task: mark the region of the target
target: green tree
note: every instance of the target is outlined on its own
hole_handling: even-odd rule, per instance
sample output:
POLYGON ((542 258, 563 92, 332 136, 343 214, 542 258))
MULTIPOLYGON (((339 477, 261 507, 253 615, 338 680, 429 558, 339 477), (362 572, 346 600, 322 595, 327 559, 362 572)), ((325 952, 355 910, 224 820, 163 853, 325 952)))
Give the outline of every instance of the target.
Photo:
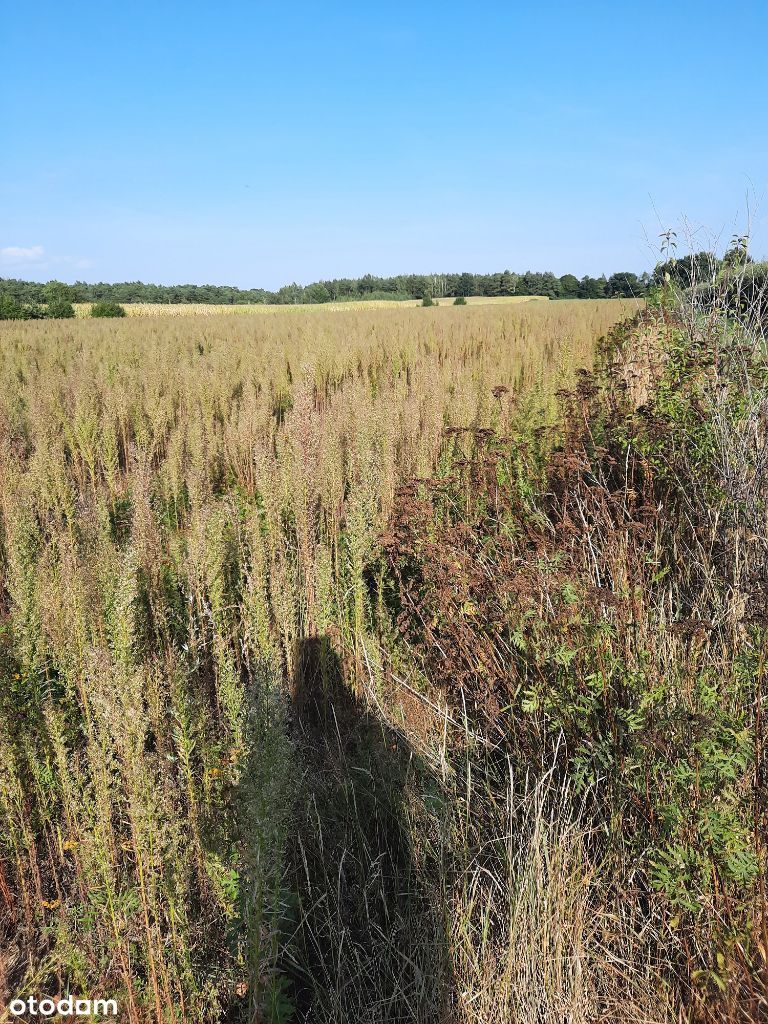
POLYGON ((292 284, 281 287, 277 293, 276 300, 278 304, 297 304, 304 301, 304 290, 299 284, 293 283, 292 284))
POLYGON ((48 303, 65 302, 70 303, 76 300, 76 290, 75 288, 57 280, 51 280, 45 285, 43 290, 44 300, 48 303))
POLYGON ((506 269, 499 277, 499 294, 503 296, 510 296, 515 294, 519 278, 518 275, 512 273, 506 269))
POLYGON ((464 271, 459 277, 456 289, 457 295, 465 297, 476 294, 476 284, 475 275, 464 271))
POLYGON ((610 297, 637 297, 643 294, 643 288, 637 275, 631 272, 620 272, 612 275, 608 280, 606 288, 606 294, 610 297))
POLYGON ((539 275, 539 280, 537 294, 543 295, 551 299, 557 298, 560 294, 559 281, 552 272, 545 272, 539 275))
POLYGON ((418 299, 422 299, 428 295, 431 299, 431 293, 428 279, 423 275, 410 275, 407 280, 407 290, 411 296, 418 299))
MULTIPOLYGON (((663 284, 668 274, 670 282, 682 288, 688 288, 694 285, 711 283, 715 280, 722 264, 713 252, 705 251, 689 254, 680 258, 673 256, 661 263, 655 268, 653 277, 656 284, 663 284)), ((728 253, 723 261, 724 265, 728 253)))
POLYGON ((14 320, 23 318, 23 311, 21 306, 16 302, 12 296, 0 293, 0 320, 14 320))
POLYGON ((593 299, 605 297, 605 279, 596 279, 586 274, 581 280, 579 286, 579 298, 593 299))
POLYGON ((578 297, 579 291, 579 280, 572 274, 566 274, 559 278, 559 289, 560 297, 565 298, 574 298, 578 297))
POLYGON ((316 283, 310 285, 305 288, 304 293, 305 301, 312 303, 328 303, 331 299, 331 295, 327 287, 322 283, 316 283))

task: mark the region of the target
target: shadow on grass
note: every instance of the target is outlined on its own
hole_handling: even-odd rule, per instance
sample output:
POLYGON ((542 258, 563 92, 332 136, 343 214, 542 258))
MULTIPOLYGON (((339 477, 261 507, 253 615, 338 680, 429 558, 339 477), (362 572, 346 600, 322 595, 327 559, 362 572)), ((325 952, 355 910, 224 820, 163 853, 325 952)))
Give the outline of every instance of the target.
POLYGON ((411 823, 422 769, 412 750, 367 709, 352 692, 328 637, 306 637, 299 647, 294 692, 295 743, 304 763, 297 824, 291 840, 292 887, 297 895, 296 919, 291 962, 283 967, 293 978, 297 1020, 314 1024, 361 1024, 377 1022, 445 1022, 450 1019, 451 981, 445 938, 445 923, 429 890, 428 851, 414 849, 411 823))

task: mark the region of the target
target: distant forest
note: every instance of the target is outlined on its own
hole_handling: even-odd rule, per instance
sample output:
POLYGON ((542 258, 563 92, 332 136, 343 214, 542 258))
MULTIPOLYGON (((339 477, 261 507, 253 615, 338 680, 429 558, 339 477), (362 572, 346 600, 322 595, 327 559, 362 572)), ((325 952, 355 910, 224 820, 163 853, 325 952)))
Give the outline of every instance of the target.
MULTIPOLYGON (((72 302, 90 302, 109 301, 121 303, 283 304, 318 303, 369 300, 401 300, 466 296, 515 296, 536 295, 554 299, 637 297, 645 295, 651 282, 651 275, 622 272, 598 278, 568 274, 558 277, 550 272, 531 272, 519 273, 504 271, 491 274, 464 273, 379 277, 368 274, 362 277, 318 281, 304 286, 294 283, 273 291, 258 288, 244 289, 228 286, 186 284, 169 286, 133 282, 88 284, 84 282, 61 286, 56 282, 58 294, 72 302)), ((17 303, 33 305, 46 302, 50 284, 0 278, 0 295, 17 303)))

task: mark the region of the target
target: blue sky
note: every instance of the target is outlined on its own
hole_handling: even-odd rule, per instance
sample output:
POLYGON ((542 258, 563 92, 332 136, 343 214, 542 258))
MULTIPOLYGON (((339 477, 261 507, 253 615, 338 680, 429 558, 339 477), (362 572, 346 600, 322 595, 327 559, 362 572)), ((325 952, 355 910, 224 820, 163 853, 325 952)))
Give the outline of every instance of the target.
POLYGON ((271 287, 337 276, 463 270, 531 269, 593 274, 650 267, 658 232, 687 218, 702 247, 745 230, 748 204, 753 208, 754 253, 768 254, 768 79, 766 68, 767 0, 618 3, 387 3, 136 2, 64 3, 6 4, 0 26, 0 277, 213 283, 271 287))

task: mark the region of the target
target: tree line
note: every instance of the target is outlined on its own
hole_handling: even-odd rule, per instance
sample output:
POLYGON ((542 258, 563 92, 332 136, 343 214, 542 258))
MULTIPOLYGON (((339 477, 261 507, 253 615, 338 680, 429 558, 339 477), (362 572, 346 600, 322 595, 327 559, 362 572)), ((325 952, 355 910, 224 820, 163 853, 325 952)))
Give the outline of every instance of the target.
POLYGON ((291 304, 375 300, 415 300, 477 296, 542 296, 552 299, 639 297, 645 295, 652 280, 650 275, 622 272, 598 278, 565 274, 559 277, 551 272, 533 272, 517 273, 506 271, 491 274, 457 273, 422 275, 415 274, 384 277, 367 274, 358 278, 339 278, 319 281, 306 285, 292 283, 273 291, 258 288, 242 289, 232 286, 186 284, 169 286, 131 282, 90 284, 82 281, 69 286, 55 281, 45 284, 14 279, 0 279, 0 306, 5 303, 40 311, 53 295, 66 302, 161 303, 175 304, 186 303, 231 305, 248 304, 291 304))
MULTIPOLYGON (((50 281, 29 292, 23 289, 3 288, 5 284, 27 284, 26 282, 8 281, 0 280, 0 320, 70 319, 75 317, 74 301, 79 301, 74 295, 74 287, 57 281, 50 281)), ((125 317, 124 306, 112 301, 102 300, 91 303, 90 316, 99 318, 125 317)))

